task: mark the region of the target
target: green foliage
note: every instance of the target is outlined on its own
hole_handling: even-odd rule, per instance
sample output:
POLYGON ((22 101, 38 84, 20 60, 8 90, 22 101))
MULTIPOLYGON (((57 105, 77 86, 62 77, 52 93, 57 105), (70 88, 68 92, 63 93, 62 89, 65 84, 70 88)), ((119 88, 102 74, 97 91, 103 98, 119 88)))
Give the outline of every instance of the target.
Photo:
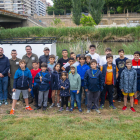
POLYGON ((140 13, 140 9, 136 11, 138 12, 136 13, 140 13))
POLYGON ((54 21, 50 24, 57 26, 55 25, 57 25, 61 23, 61 19, 57 18, 56 18, 52 20, 54 21))
POLYGON ((96 24, 92 17, 90 16, 85 16, 83 13, 82 16, 80 23, 84 26, 92 26, 96 25, 96 24))
POLYGON ((72 0, 72 8, 73 6, 72 10, 73 18, 72 16, 73 21, 76 25, 80 25, 81 13, 82 12, 81 5, 81 0, 72 0))
POLYGON ((64 15, 64 10, 62 9, 57 9, 53 7, 48 7, 47 9, 48 15, 53 15, 53 10, 54 12, 54 14, 57 15, 64 15))
POLYGON ((119 13, 123 13, 123 8, 120 6, 117 7, 117 12, 119 13))

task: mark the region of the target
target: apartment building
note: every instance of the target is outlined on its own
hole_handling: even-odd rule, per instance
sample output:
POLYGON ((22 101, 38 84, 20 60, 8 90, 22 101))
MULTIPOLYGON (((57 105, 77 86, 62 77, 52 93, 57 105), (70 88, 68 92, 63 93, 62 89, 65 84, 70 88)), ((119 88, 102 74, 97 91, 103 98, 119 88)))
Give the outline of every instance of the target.
POLYGON ((46 15, 46 3, 45 5, 43 0, 43 2, 40 0, 35 0, 36 6, 36 12, 35 12, 37 15, 44 16, 46 15))

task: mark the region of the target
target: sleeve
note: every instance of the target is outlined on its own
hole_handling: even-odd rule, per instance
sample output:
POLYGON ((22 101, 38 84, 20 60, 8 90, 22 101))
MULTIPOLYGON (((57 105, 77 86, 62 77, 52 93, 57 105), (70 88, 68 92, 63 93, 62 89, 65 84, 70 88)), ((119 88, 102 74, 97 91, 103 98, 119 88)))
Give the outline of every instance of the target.
POLYGON ((53 73, 52 75, 51 73, 51 80, 50 85, 51 83, 51 88, 53 89, 54 77, 53 73))
POLYGON ((88 89, 87 84, 88 77, 88 73, 86 71, 84 78, 84 85, 85 89, 88 89))
POLYGON ((136 93, 137 89, 137 72, 135 70, 134 77, 133 90, 134 93, 136 93))
POLYGON ((17 70, 14 76, 14 80, 13 87, 15 90, 17 86, 18 74, 18 70, 17 70))
POLYGON ((38 56, 37 55, 35 56, 36 62, 39 62, 38 56))
POLYGON ((81 78, 79 74, 78 81, 78 89, 80 92, 81 84, 81 78))
POLYGON ((34 79, 34 82, 37 83, 42 83, 40 81, 39 74, 37 74, 34 79))
POLYGON ((63 67, 66 69, 70 64, 67 62, 63 67))
POLYGON ((116 64, 116 62, 114 58, 113 60, 113 64, 117 65, 116 64))
POLYGON ((39 59, 39 67, 41 67, 41 62, 42 64, 41 58, 40 56, 39 59))
POLYGON ((64 87, 67 91, 70 87, 70 83, 68 79, 67 82, 66 87, 64 87))
POLYGON ((103 71, 103 67, 102 65, 100 71, 102 72, 103 71))
POLYGON ((46 83, 51 81, 50 74, 51 73, 47 73, 44 78, 43 76, 42 78, 42 82, 46 82, 46 83))
POLYGON ((99 65, 102 66, 103 65, 102 62, 102 58, 100 58, 100 62, 99 65))
POLYGON ((116 67, 116 72, 120 71, 119 70, 117 66, 116 67))
POLYGON ((60 90, 61 88, 61 81, 59 79, 58 86, 60 90))
POLYGON ((7 74, 10 68, 10 66, 9 59, 7 57, 6 69, 2 72, 2 76, 3 75, 7 74))
POLYGON ((30 71, 30 69, 28 75, 29 73, 28 77, 29 75, 29 87, 31 90, 32 86, 32 75, 30 71))
POLYGON ((120 88, 120 89, 124 89, 124 70, 123 70, 120 77, 120 86, 119 84, 120 88))
POLYGON ((100 86, 100 91, 103 91, 104 82, 101 71, 99 76, 100 82, 99 81, 100 86))
POLYGON ((98 56, 98 62, 100 65, 100 56, 98 56))

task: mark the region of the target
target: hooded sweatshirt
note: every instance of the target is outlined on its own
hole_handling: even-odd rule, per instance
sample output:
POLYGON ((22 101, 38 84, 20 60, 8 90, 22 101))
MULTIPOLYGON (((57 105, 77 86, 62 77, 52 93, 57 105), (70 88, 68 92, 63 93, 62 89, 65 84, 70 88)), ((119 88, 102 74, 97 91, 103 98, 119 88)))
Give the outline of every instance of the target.
POLYGON ((70 86, 70 90, 80 90, 81 86, 81 77, 80 76, 77 72, 77 67, 74 65, 71 66, 75 67, 75 71, 74 76, 71 72, 69 75, 70 86))

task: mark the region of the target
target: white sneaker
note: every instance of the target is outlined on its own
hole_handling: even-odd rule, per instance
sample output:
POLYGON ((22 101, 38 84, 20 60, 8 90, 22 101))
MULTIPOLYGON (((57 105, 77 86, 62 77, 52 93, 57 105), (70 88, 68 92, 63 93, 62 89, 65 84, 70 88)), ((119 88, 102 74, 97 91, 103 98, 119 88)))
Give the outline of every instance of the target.
POLYGON ((100 114, 102 113, 97 109, 96 108, 96 112, 100 114))
POLYGON ((60 107, 60 103, 57 103, 57 107, 60 107))
POLYGON ((51 108, 55 107, 55 104, 53 102, 52 105, 49 107, 51 108))

